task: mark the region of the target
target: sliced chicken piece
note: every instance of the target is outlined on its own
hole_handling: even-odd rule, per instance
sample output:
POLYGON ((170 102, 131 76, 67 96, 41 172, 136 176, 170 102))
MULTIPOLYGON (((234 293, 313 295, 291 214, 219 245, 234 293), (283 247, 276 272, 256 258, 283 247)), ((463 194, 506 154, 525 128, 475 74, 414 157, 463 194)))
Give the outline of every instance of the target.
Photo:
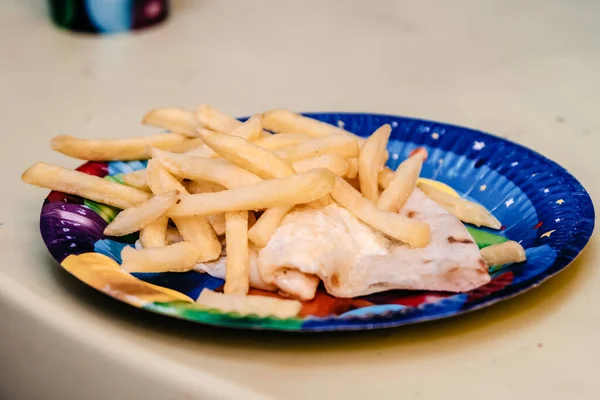
POLYGON ((275 278, 284 270, 296 270, 308 275, 316 276, 323 280, 326 289, 332 296, 350 298, 395 289, 426 290, 462 292, 481 286, 490 280, 486 264, 481 257, 478 248, 462 223, 455 217, 430 199, 420 189, 415 189, 399 214, 428 223, 431 229, 431 242, 427 247, 417 249, 385 237, 357 219, 346 210, 334 204, 320 209, 298 207, 286 216, 266 246, 258 253, 258 266, 261 277, 265 282, 278 285, 275 278))

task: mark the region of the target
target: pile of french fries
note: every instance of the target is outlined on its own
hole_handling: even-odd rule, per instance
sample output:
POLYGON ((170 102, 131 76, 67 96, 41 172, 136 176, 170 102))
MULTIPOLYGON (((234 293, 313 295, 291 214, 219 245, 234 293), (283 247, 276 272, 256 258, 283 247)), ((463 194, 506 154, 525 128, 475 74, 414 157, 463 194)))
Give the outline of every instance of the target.
MULTIPOLYGON (((91 161, 132 160, 149 160, 147 168, 124 175, 122 184, 53 165, 37 162, 22 175, 23 182, 79 196, 123 209, 104 231, 107 236, 123 236, 139 231, 142 249, 127 247, 122 252, 122 268, 129 272, 182 272, 191 270, 196 264, 217 259, 225 250, 227 255, 224 295, 200 296, 198 303, 202 306, 265 315, 274 314, 280 317, 295 316, 299 311, 299 302, 272 298, 249 302, 252 306, 240 307, 240 297, 249 294, 249 242, 259 248, 265 246, 287 213, 296 205, 308 204, 314 207, 325 207, 334 201, 366 224, 392 238, 415 247, 426 247, 430 240, 430 230, 427 224, 398 214, 418 182, 420 171, 428 153, 421 148, 393 171, 384 166, 389 155, 386 150, 392 127, 384 124, 365 140, 341 128, 285 110, 274 110, 255 115, 243 123, 208 105, 200 105, 195 112, 173 108, 154 109, 144 116, 142 123, 171 131, 139 138, 91 140, 59 135, 51 140, 51 148, 73 158, 91 161), (226 250, 221 246, 221 235, 225 236, 226 250)), ((419 187, 429 196, 463 221, 482 226, 500 228, 500 223, 480 205, 448 195, 430 186, 419 183, 419 187)))

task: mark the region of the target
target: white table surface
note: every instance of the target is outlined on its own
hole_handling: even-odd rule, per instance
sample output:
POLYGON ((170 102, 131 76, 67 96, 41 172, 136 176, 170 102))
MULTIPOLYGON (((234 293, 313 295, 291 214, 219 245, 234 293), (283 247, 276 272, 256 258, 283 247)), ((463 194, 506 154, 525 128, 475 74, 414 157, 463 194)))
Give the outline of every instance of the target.
POLYGON ((76 36, 56 29, 48 22, 43 6, 32 0, 4 0, 0 14, 0 114, 2 121, 0 220, 0 398, 5 399, 335 399, 578 399, 600 399, 600 260, 598 235, 570 268, 538 288, 516 298, 478 312, 444 321, 372 333, 312 335, 279 335, 211 329, 146 313, 119 303, 88 288, 63 272, 47 253, 38 231, 38 216, 45 191, 20 183, 20 173, 38 159, 73 167, 79 163, 49 151, 48 141, 55 134, 68 134, 98 138, 136 135, 154 131, 138 123, 148 109, 164 106, 192 107, 206 101, 236 116, 285 106, 300 111, 334 110, 391 113, 435 119, 482 129, 527 145, 562 164, 583 182, 594 199, 600 198, 600 118, 600 2, 596 0, 312 1, 176 1, 167 24, 138 34, 107 37, 76 36))

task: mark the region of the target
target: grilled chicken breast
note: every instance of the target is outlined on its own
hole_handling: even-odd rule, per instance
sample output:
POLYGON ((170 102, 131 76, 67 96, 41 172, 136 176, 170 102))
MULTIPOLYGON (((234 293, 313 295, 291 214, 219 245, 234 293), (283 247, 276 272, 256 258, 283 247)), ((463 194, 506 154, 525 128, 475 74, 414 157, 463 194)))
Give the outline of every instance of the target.
MULTIPOLYGON (((461 222, 416 188, 399 214, 428 223, 431 229, 431 243, 423 248, 414 248, 389 238, 360 221, 346 210, 335 204, 320 208, 298 206, 284 218, 280 226, 263 249, 251 248, 251 286, 262 290, 278 290, 301 300, 309 300, 314 297, 319 281, 323 281, 327 292, 336 297, 349 298, 395 289, 424 290, 459 292, 469 291, 490 281, 488 269, 480 254, 479 249, 461 222)), ((215 262, 199 264, 196 269, 221 278, 225 277, 225 255, 215 262)))

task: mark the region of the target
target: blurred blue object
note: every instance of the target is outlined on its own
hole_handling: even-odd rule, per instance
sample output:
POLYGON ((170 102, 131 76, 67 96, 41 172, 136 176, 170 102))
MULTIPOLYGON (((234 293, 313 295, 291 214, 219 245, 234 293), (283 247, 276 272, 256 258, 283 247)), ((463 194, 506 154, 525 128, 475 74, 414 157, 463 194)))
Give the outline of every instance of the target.
POLYGON ((121 32, 140 29, 160 23, 167 18, 169 11, 169 0, 48 0, 52 20, 58 26, 72 31, 104 34, 121 32))

